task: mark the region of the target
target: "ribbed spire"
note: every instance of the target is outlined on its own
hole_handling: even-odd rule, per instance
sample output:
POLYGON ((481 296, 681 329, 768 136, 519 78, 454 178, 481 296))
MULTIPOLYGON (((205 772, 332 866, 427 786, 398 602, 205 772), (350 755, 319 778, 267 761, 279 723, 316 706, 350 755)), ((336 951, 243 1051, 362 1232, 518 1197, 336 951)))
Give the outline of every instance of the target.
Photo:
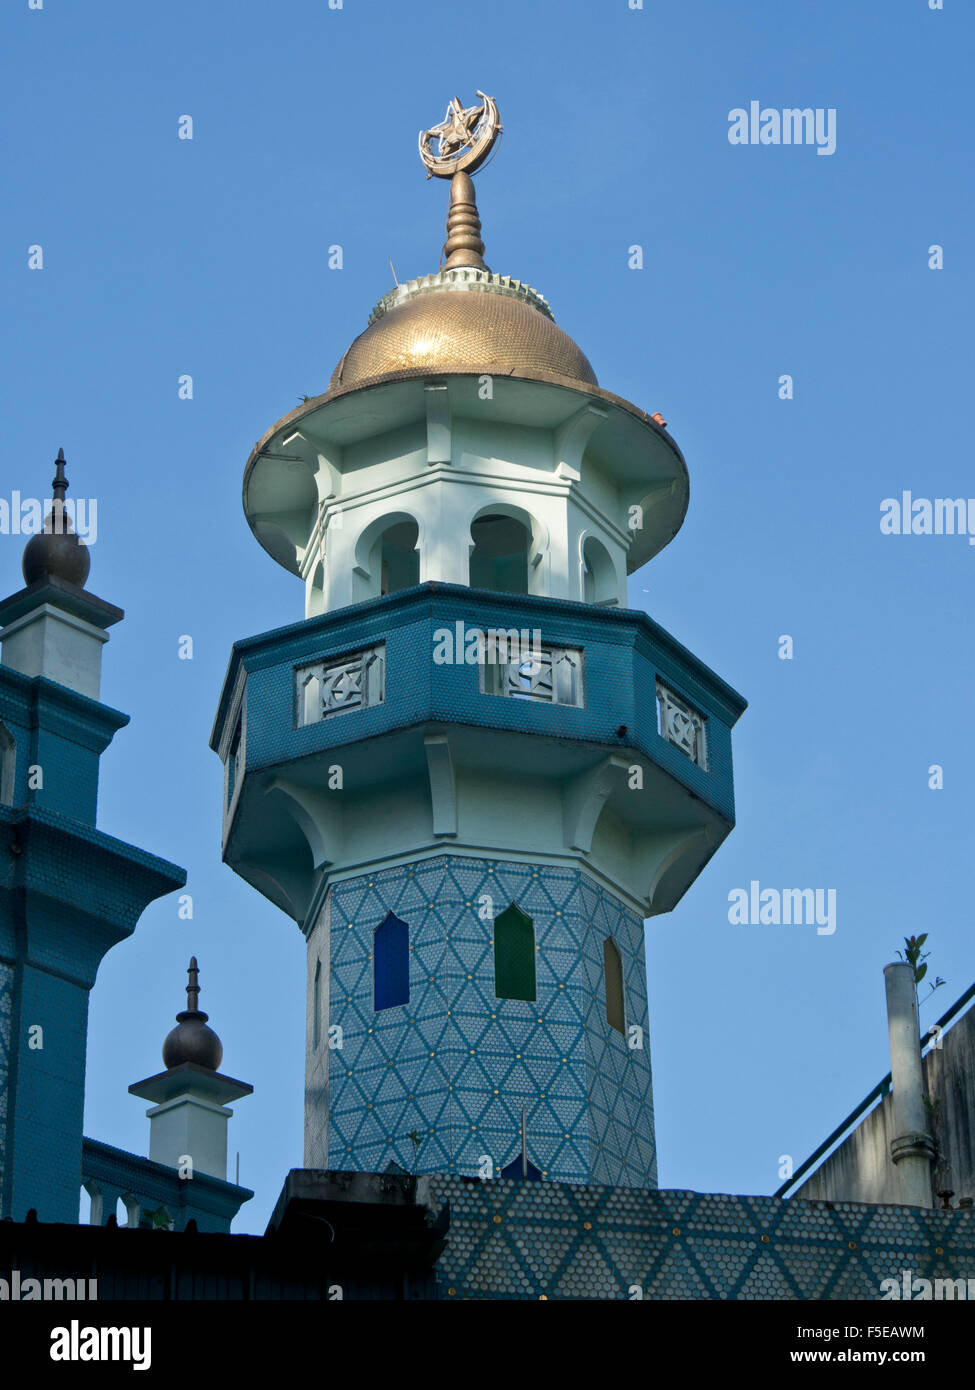
POLYGON ((90 555, 88 547, 82 543, 73 530, 65 505, 65 494, 69 485, 65 473, 64 448, 60 448, 55 462, 56 471, 52 486, 51 508, 46 517, 43 530, 32 537, 26 545, 22 559, 22 569, 27 585, 54 578, 83 588, 90 571, 90 555))
POLYGON ((177 1014, 177 1025, 167 1036, 163 1044, 162 1055, 165 1066, 170 1069, 188 1062, 217 1071, 223 1058, 222 1043, 214 1031, 207 1026, 208 1014, 199 1010, 199 969, 196 956, 191 956, 188 969, 188 982, 186 986, 187 1008, 177 1014))
POLYGON ((450 185, 450 200, 446 226, 447 238, 442 251, 446 258, 443 269, 472 268, 484 271, 490 271, 483 259, 484 245, 481 235, 481 224, 476 204, 476 196, 472 178, 465 172, 453 174, 450 185))
POLYGON ((187 999, 187 1012, 198 1013, 198 1002, 200 989, 199 982, 199 971, 197 957, 191 956, 188 971, 188 982, 186 987, 187 999))

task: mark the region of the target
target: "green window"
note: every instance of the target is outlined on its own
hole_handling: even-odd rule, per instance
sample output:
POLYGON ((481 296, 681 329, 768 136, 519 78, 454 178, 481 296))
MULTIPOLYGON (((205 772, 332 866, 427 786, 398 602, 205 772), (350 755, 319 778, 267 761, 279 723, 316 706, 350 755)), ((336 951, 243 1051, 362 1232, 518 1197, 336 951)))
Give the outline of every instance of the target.
POLYGON ((495 991, 498 998, 534 1001, 536 997, 535 941, 532 920, 513 903, 497 917, 494 923, 495 991))

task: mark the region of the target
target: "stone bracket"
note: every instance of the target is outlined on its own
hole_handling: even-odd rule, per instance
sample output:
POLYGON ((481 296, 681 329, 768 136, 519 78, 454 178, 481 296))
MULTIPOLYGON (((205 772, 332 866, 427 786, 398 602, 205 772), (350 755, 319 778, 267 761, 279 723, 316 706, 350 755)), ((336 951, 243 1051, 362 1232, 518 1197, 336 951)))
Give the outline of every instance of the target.
POLYGON ((557 476, 572 481, 579 481, 582 457, 591 436, 599 424, 608 418, 608 410, 592 405, 583 407, 556 429, 553 438, 557 476))
POLYGON ((643 877, 647 885, 647 899, 652 909, 659 910, 655 902, 660 884, 666 874, 685 856, 697 860, 710 846, 713 852, 717 842, 711 828, 704 826, 679 830, 661 837, 649 847, 644 858, 643 877))
POLYGON ((630 761, 614 753, 596 766, 568 783, 563 794, 563 828, 566 847, 586 853, 590 853, 595 828, 608 796, 627 774, 630 761))
POLYGON ((457 832, 456 781, 447 733, 428 734, 424 738, 424 745, 427 761, 430 788, 433 829, 434 835, 455 836, 457 832))
POLYGON ((330 802, 326 796, 295 783, 289 779, 278 777, 270 781, 265 790, 266 795, 279 794, 286 802, 288 812, 306 840, 312 856, 313 866, 317 871, 334 863, 340 852, 342 811, 337 802, 330 802))

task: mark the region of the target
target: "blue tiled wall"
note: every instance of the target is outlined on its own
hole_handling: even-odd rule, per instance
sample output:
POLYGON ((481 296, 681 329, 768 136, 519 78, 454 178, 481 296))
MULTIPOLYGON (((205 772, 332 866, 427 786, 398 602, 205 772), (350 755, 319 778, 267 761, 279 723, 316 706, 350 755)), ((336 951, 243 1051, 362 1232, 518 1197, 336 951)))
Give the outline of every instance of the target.
POLYGON ((81 1136, 83 1119, 88 997, 87 988, 25 965, 20 968, 21 990, 17 1044, 17 1082, 8 1127, 14 1138, 15 1185, 10 1213, 14 1220, 22 1220, 32 1207, 47 1221, 77 1222, 81 1172, 81 1136), (41 1048, 28 1046, 29 1029, 36 1024, 43 1030, 41 1048))
POLYGON ((93 826, 96 818, 99 759, 116 731, 128 724, 128 716, 43 678, 30 678, 0 665, 0 716, 16 743, 16 767, 13 805, 31 804, 93 826), (30 787, 30 768, 41 769, 41 786, 30 787))
POLYGON ((0 962, 0 1194, 3 1190, 6 1156, 6 1143, 8 1108, 9 1069, 11 1049, 11 1023, 12 997, 14 974, 12 968, 0 962))
MULTIPOLYGON (((328 1167, 380 1171, 390 1160, 417 1172, 477 1173, 482 1155, 489 1155, 499 1169, 519 1153, 522 1106, 527 1112, 529 1158, 550 1178, 649 1186, 656 1178, 642 919, 577 870, 447 856, 340 882, 331 889, 331 957, 330 1024, 342 1027, 342 1048, 329 1052, 330 1112, 328 1167), (483 894, 490 897, 494 916, 515 901, 533 920, 537 951, 538 998, 535 1002, 496 999, 491 922, 478 916, 483 894), (372 934, 391 910, 410 924, 410 1003, 376 1013, 373 1009, 372 934), (637 1048, 607 1023, 603 963, 604 939, 613 936, 623 960, 627 1024, 640 1030, 637 1048)), ((309 947, 314 954, 322 946, 313 934, 309 947)), ((322 1123, 313 1109, 308 1123, 322 1123)))
POLYGON ((16 771, 12 804, 0 806, 0 833, 11 852, 0 855, 0 1213, 21 1221, 32 1207, 42 1221, 77 1222, 80 1185, 88 995, 104 952, 131 932, 148 901, 186 882, 183 871, 95 829, 99 755, 128 717, 52 682, 0 667, 0 717, 16 742, 16 771), (27 774, 34 763, 42 769, 43 785, 30 787, 27 774))

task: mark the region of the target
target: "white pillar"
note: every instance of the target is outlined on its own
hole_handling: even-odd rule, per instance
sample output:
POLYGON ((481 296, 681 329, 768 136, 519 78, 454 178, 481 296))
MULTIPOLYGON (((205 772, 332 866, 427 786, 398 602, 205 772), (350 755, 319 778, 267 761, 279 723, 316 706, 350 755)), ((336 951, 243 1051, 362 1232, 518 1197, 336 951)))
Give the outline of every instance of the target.
POLYGON ((934 1152, 924 1100, 922 1060, 914 974, 914 968, 908 962, 895 962, 884 968, 891 1062, 894 1132, 890 1147, 902 1204, 932 1208, 931 1162, 934 1152))
POLYGON ((146 1112, 150 1121, 150 1159, 173 1169, 181 1168, 187 1158, 192 1160, 193 1170, 227 1181, 227 1126, 233 1112, 226 1103, 252 1093, 252 1086, 193 1063, 184 1063, 129 1087, 130 1093, 156 1103, 146 1112))
POLYGON ((90 622, 49 602, 45 602, 4 626, 1 638, 3 664, 29 677, 43 676, 95 700, 100 698, 101 647, 108 641, 108 633, 90 622))

